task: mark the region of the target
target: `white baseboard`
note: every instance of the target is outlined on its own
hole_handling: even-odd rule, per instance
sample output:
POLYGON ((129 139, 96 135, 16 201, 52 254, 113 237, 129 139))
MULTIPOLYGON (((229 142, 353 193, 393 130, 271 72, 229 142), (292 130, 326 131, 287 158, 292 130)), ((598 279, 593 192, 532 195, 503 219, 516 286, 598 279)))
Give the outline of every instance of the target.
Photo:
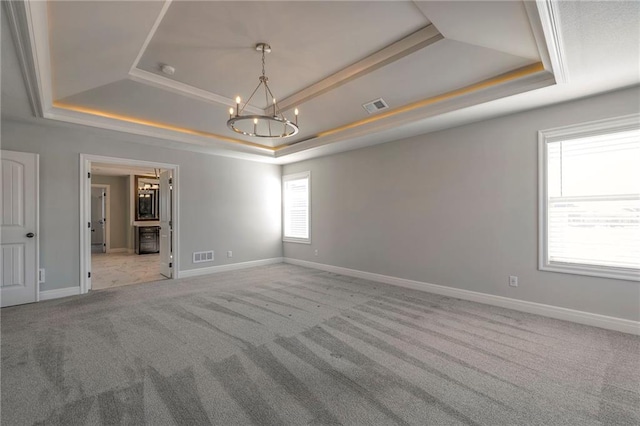
POLYGON ((39 301, 43 301, 71 296, 78 295, 80 294, 80 287, 78 286, 76 287, 70 287, 59 289, 50 290, 44 291, 40 291, 39 296, 39 301))
POLYGON ((282 263, 284 258, 279 257, 277 258, 266 259, 244 262, 200 268, 196 269, 179 271, 178 277, 183 278, 192 277, 211 274, 254 267, 267 265, 271 264, 282 263))
POLYGON ((515 310, 602 328, 636 335, 640 335, 640 322, 549 305, 510 298, 433 284, 372 273, 324 264, 290 258, 284 258, 284 262, 292 264, 378 282, 424 291, 441 295, 515 310))

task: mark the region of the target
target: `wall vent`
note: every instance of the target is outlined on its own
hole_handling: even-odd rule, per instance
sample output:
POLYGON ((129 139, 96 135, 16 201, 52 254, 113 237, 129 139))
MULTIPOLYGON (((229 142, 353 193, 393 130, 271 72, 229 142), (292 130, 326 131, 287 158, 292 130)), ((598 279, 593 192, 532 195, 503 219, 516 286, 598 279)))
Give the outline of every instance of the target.
POLYGON ((369 102, 362 105, 365 110, 370 114, 389 108, 389 105, 381 98, 377 99, 369 102))
POLYGON ((194 252, 193 255, 193 263, 196 263, 209 262, 214 260, 214 251, 204 251, 200 252, 194 252))

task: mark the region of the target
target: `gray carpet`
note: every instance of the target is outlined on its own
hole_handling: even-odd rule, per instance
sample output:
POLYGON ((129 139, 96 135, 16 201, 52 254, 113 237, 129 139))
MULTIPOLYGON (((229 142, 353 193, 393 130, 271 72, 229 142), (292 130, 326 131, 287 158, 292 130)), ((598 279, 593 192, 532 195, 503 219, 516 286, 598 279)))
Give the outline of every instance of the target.
POLYGON ((102 290, 85 295, 2 310, 1 420, 3 425, 166 424, 193 425, 286 425, 428 425, 468 424, 491 425, 640 425, 640 339, 633 336, 285 264, 280 264, 215 275, 102 290))

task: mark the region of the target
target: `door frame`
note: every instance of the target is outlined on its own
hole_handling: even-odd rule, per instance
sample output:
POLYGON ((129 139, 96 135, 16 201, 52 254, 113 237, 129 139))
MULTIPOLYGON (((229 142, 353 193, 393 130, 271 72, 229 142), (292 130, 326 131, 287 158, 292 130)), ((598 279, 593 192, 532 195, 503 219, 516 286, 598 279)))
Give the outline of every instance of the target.
POLYGON ((91 193, 90 175, 92 162, 107 163, 117 165, 165 169, 173 171, 173 198, 171 208, 172 212, 173 230, 172 238, 173 246, 173 279, 180 278, 179 264, 180 260, 179 219, 179 165, 173 164, 106 156, 80 153, 79 158, 80 162, 79 173, 80 196, 79 209, 80 215, 79 228, 80 266, 79 270, 80 278, 80 294, 86 294, 91 288, 91 280, 89 276, 91 269, 91 249, 90 230, 86 227, 91 220, 90 211, 91 193))
POLYGON ((91 183, 91 188, 103 188, 105 193, 104 208, 104 215, 105 225, 103 228, 104 235, 103 236, 103 240, 105 245, 105 249, 102 253, 108 253, 110 250, 110 189, 110 185, 106 184, 95 184, 91 183))

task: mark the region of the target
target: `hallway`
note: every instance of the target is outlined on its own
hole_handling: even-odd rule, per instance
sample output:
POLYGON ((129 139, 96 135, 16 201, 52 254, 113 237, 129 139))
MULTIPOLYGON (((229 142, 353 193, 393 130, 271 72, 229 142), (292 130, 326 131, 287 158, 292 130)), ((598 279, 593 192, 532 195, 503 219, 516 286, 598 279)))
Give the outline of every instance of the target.
POLYGON ((92 290, 97 290, 133 284, 163 280, 168 279, 160 274, 160 261, 159 254, 149 254, 141 255, 125 253, 92 253, 92 290))

